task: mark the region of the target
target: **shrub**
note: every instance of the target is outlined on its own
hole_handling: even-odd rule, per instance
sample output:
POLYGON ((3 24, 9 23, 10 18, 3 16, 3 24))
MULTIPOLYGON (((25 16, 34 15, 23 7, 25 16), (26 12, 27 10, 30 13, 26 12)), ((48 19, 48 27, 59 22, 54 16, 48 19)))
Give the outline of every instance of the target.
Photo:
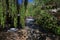
POLYGON ((44 10, 40 10, 39 14, 35 15, 36 23, 37 24, 42 27, 47 31, 49 30, 50 31, 57 34, 60 34, 60 28, 57 23, 57 18, 52 15, 44 10))

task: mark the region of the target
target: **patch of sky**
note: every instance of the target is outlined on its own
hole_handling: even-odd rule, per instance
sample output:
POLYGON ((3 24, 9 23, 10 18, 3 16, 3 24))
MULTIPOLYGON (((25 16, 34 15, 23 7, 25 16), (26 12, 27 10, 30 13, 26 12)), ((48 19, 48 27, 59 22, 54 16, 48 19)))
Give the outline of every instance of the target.
MULTIPOLYGON (((22 0, 18 0, 18 4, 22 4, 22 0)), ((33 3, 33 0, 28 0, 29 3, 33 3)))

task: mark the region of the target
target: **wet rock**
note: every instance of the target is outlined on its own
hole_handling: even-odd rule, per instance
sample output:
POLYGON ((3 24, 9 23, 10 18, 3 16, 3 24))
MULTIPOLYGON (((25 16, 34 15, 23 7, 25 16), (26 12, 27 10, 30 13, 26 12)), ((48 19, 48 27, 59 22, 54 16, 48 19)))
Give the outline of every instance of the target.
POLYGON ((25 22, 26 24, 26 26, 32 26, 34 23, 35 19, 32 17, 27 17, 25 22))
POLYGON ((7 31, 10 32, 15 32, 19 30, 16 28, 11 28, 7 31))

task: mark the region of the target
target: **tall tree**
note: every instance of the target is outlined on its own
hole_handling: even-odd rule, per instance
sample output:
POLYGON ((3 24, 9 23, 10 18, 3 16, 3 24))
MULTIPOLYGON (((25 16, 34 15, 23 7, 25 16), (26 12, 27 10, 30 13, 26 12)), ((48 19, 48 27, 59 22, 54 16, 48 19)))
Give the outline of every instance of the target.
POLYGON ((11 28, 14 27, 14 17, 13 19, 14 15, 14 11, 13 11, 15 7, 14 6, 14 0, 9 0, 9 23, 11 28))
POLYGON ((6 25, 9 26, 9 0, 6 0, 6 25))
POLYGON ((6 1, 4 0, 5 1, 2 0, 2 4, 3 10, 2 8, 3 14, 2 12, 3 16, 3 28, 5 26, 5 22, 6 14, 6 1))
POLYGON ((26 0, 24 1, 25 11, 26 11, 28 3, 28 0, 26 0))
POLYGON ((2 27, 3 22, 2 24, 2 18, 3 16, 2 13, 3 15, 2 10, 3 12, 2 7, 2 0, 0 0, 0 32, 2 27))
POLYGON ((16 4, 17 10, 17 28, 20 28, 18 29, 22 28, 21 24, 20 23, 20 11, 19 13, 20 6, 19 8, 18 0, 16 0, 16 4))

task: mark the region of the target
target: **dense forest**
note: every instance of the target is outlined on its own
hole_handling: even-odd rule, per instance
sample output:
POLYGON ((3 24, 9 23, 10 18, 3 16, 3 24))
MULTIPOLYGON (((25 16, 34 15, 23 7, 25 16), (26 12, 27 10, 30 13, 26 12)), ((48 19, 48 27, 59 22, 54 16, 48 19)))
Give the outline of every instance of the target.
POLYGON ((60 0, 34 0, 33 3, 29 3, 28 0, 22 0, 22 3, 20 4, 18 4, 18 0, 0 0, 0 28, 8 28, 12 27, 23 28, 25 27, 25 18, 29 16, 30 16, 34 17, 35 21, 35 25, 36 24, 43 27, 45 29, 43 30, 49 31, 56 34, 60 35, 60 0))

